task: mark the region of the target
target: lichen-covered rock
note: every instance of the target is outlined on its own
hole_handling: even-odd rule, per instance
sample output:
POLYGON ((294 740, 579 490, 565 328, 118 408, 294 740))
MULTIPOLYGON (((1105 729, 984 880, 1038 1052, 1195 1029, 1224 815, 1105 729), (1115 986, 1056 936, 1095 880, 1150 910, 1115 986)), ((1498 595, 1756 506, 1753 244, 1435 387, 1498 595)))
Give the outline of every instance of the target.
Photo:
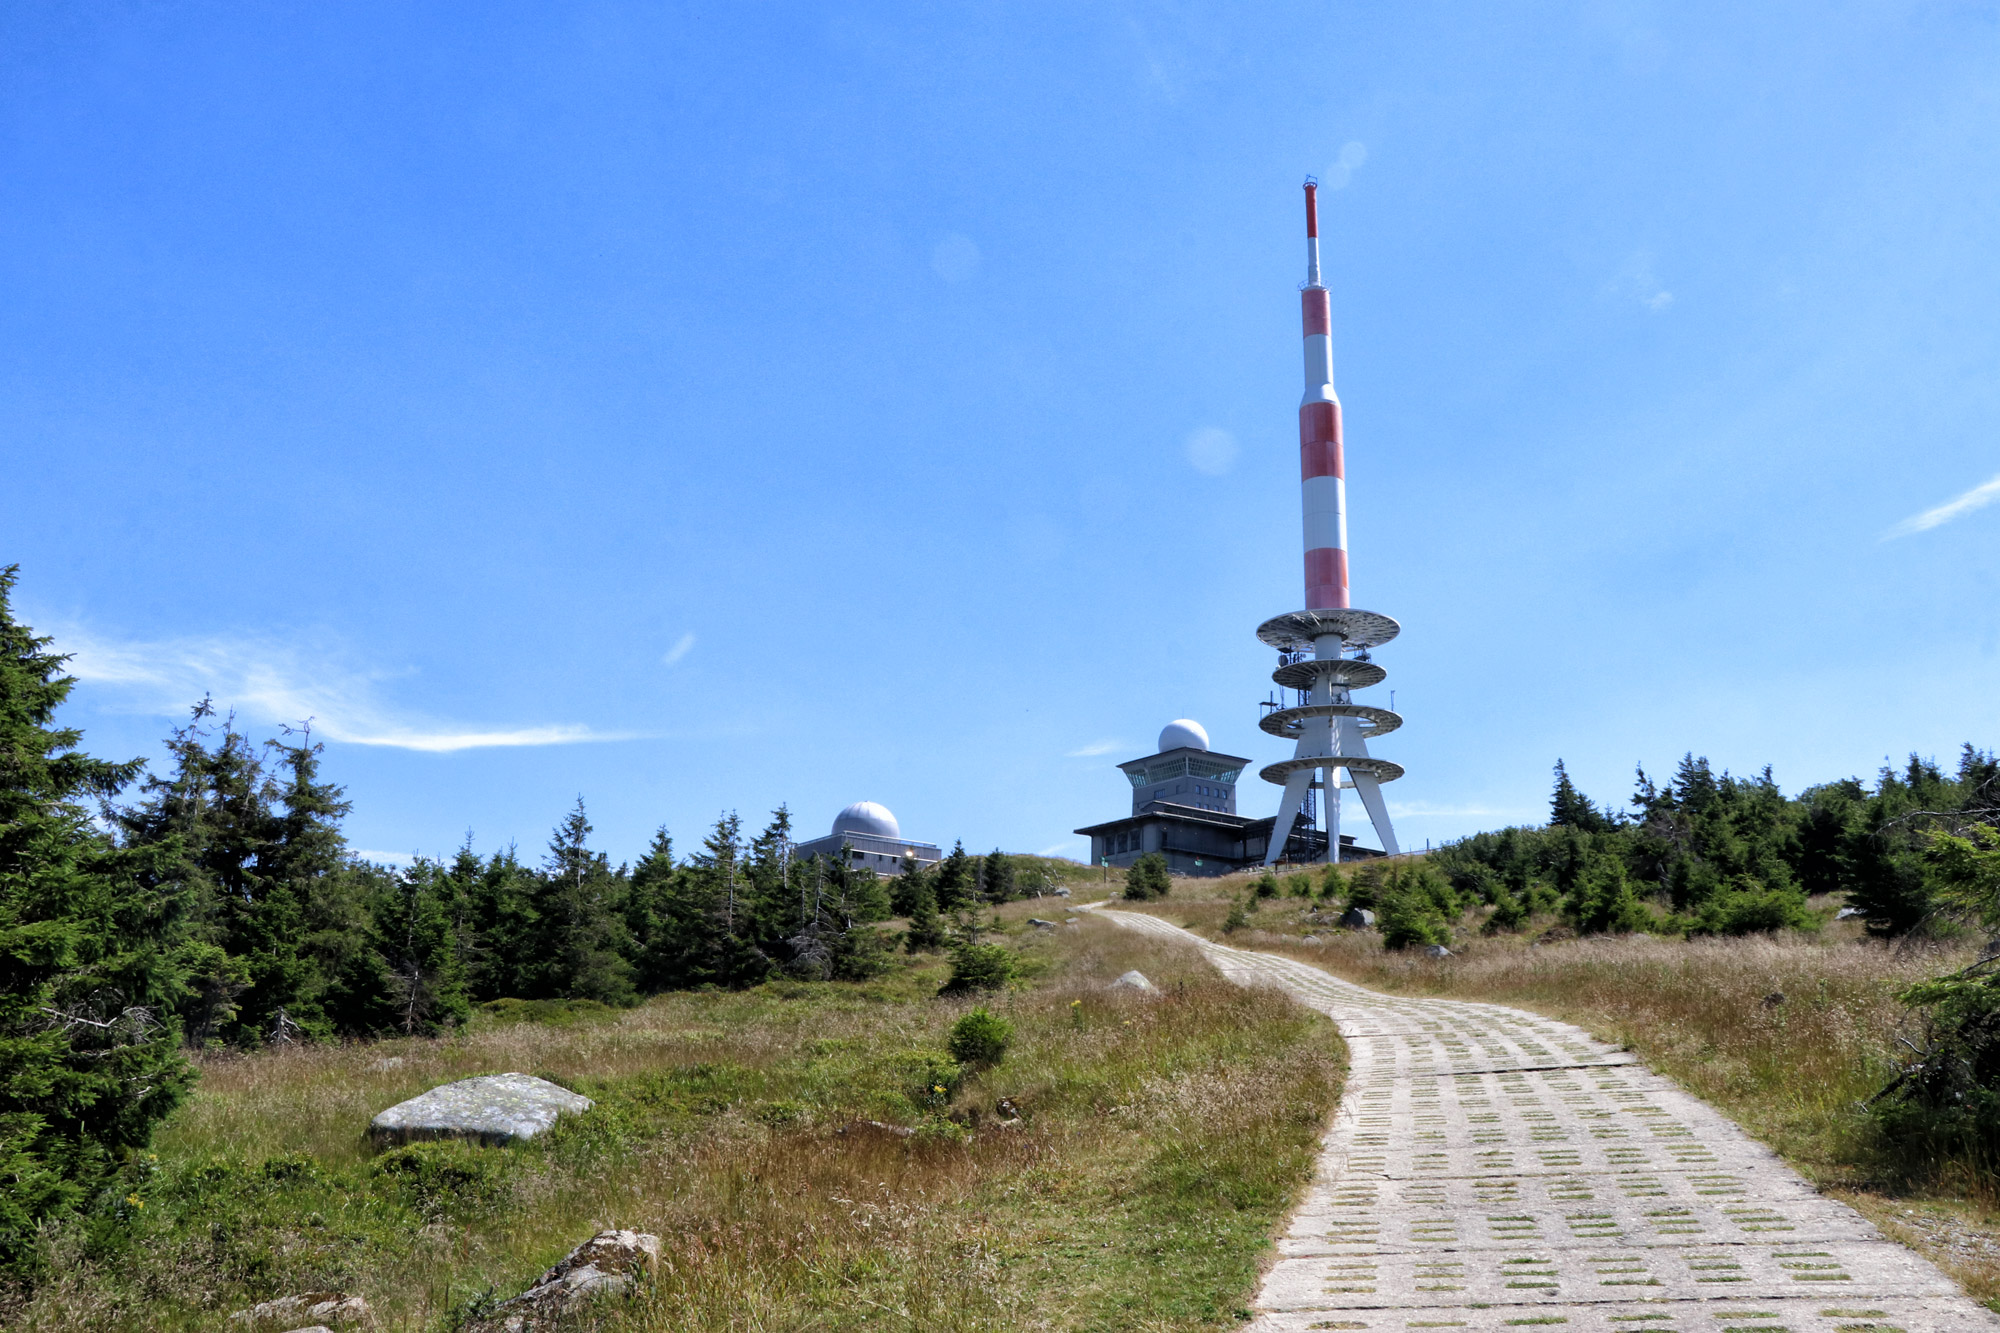
POLYGON ((642 1278, 649 1276, 659 1259, 661 1246, 658 1236, 627 1230, 605 1230, 582 1244, 546 1272, 522 1294, 497 1306, 489 1316, 470 1325, 470 1333, 530 1333, 596 1299, 630 1295, 642 1278))
POLYGON ((358 1323, 367 1319, 370 1311, 364 1298, 343 1293, 321 1291, 282 1297, 260 1303, 233 1315, 232 1322, 254 1329, 279 1328, 296 1331, 300 1320, 317 1321, 317 1326, 358 1323))
POLYGON ((560 1114, 585 1112, 595 1104, 589 1099, 542 1079, 518 1073, 474 1077, 440 1086, 383 1111, 372 1120, 369 1132, 378 1144, 391 1144, 423 1139, 464 1138, 495 1146, 532 1138, 553 1126, 560 1114))

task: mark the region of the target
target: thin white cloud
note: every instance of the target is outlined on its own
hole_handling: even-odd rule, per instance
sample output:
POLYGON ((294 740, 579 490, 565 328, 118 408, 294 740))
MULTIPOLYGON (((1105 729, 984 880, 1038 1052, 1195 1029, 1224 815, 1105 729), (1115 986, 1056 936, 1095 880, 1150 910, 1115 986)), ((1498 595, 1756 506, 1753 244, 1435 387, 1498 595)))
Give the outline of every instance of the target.
POLYGON ((415 854, 363 849, 352 849, 352 856, 370 863, 400 867, 413 865, 417 858, 415 854))
POLYGON ((1435 817, 1520 819, 1540 812, 1537 810, 1504 809, 1475 806, 1440 807, 1421 803, 1399 803, 1391 801, 1386 808, 1393 819, 1435 817))
POLYGON ((1358 141, 1350 141, 1341 148, 1337 161, 1324 173, 1321 184, 1328 190, 1344 189, 1349 183, 1354 172, 1367 161, 1368 151, 1365 145, 1358 141))
POLYGON ((1652 255, 1644 250, 1634 253, 1604 287, 1605 294, 1630 298, 1653 313, 1663 312, 1675 302, 1674 294, 1664 288, 1654 272, 1652 255))
POLYGON ((579 724, 555 724, 486 728, 456 726, 409 715, 379 700, 377 688, 387 673, 358 670, 344 663, 337 651, 243 638, 189 638, 149 643, 109 641, 72 627, 54 631, 58 648, 71 654, 68 670, 81 680, 114 691, 133 710, 165 716, 180 714, 206 694, 221 707, 267 725, 295 724, 310 718, 314 735, 332 742, 442 753, 479 748, 541 746, 628 739, 628 735, 599 732, 579 724))
POLYGON ((1123 747, 1123 742, 1116 740, 1100 740, 1066 753, 1066 757, 1078 758, 1099 756, 1114 752, 1123 747))
POLYGON ((1908 517, 1883 534, 1884 541, 1933 529, 2000 499, 2000 476, 1996 476, 1933 508, 1908 517))
POLYGON ((686 657, 696 644, 696 635, 690 632, 683 635, 663 657, 663 664, 669 666, 675 665, 686 657))
POLYGON ((1228 431, 1212 426, 1193 431, 1184 442, 1184 452, 1191 465, 1198 471, 1211 476, 1219 476, 1228 472, 1235 462, 1240 451, 1237 441, 1228 431))

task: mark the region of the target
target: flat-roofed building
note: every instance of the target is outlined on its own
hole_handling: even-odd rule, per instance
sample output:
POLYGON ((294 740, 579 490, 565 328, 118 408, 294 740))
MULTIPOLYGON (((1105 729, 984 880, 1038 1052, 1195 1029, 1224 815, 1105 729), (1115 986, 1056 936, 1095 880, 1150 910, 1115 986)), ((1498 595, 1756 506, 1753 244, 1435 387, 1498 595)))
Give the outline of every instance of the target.
MULTIPOLYGON (((1180 718, 1161 731, 1158 753, 1117 765, 1132 786, 1132 811, 1130 816, 1073 830, 1091 839, 1091 864, 1127 867, 1143 855, 1156 851, 1165 857, 1170 872, 1191 875, 1219 875, 1264 863, 1275 817, 1245 818, 1236 811, 1236 781, 1251 760, 1212 751, 1205 728, 1190 720, 1180 718)), ((1297 862, 1326 860, 1326 833, 1303 823, 1295 824, 1280 859, 1297 862)), ((1342 837, 1344 860, 1374 854, 1368 849, 1355 847, 1351 837, 1342 837)))

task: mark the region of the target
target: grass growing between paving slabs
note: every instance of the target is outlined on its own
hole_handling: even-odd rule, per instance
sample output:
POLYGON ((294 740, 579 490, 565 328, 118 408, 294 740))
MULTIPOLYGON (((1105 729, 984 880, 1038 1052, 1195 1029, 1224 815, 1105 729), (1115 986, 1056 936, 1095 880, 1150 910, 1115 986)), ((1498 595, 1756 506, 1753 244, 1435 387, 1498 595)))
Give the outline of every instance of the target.
POLYGON ((1166 902, 1117 905, 1146 911, 1237 947, 1267 950, 1311 962, 1346 980, 1390 993, 1482 1000, 1513 1005, 1570 1022, 1637 1053, 1647 1064, 1718 1108, 1821 1186, 1942 1267, 1978 1298, 2000 1310, 2000 1202, 1984 1178, 1949 1164, 1930 1181, 1898 1181, 1861 1103, 1893 1077, 1900 1036, 1917 1036, 1913 1018, 1896 994, 1912 983, 1958 969, 1979 956, 1972 943, 1887 943, 1867 938, 1857 922, 1830 923, 1820 932, 1686 940, 1643 935, 1536 942, 1542 930, 1484 936, 1478 912, 1456 924, 1450 959, 1384 949, 1376 932, 1340 929, 1338 905, 1285 896, 1255 901, 1249 874, 1204 881, 1177 880, 1166 902), (1234 930, 1223 932, 1232 910, 1253 903, 1234 930))
POLYGON ((160 1137, 152 1177, 129 1199, 123 1226, 74 1227, 51 1238, 55 1278, 1 1322, 27 1330, 215 1329, 229 1312, 272 1296, 333 1288, 366 1296, 384 1329, 447 1329, 489 1295, 509 1296, 594 1230, 618 1225, 660 1234, 666 1255, 653 1291, 602 1326, 637 1329, 1209 1329, 1238 1323, 1275 1229, 1310 1176, 1316 1144, 1338 1097, 1341 1048, 1329 1022, 1277 995, 1227 985, 1192 953, 1086 918, 1075 931, 1026 929, 1032 902, 1006 909, 1029 980, 1004 996, 937 1000, 947 965, 933 956, 905 959, 875 983, 769 984, 750 991, 667 994, 633 1011, 534 1009, 484 1018, 453 1040, 316 1048, 206 1061, 199 1093, 160 1137), (528 1145, 503 1150, 433 1142, 373 1153, 362 1134, 372 1113, 443 1081, 507 1069, 543 1075, 595 1098, 599 1106, 528 1145), (1000 1065, 981 1071, 958 1065, 943 1052, 952 1022, 980 1002, 1012 1023, 1012 1043, 1000 1065), (1105 989, 1104 983, 1135 967, 1163 987, 1156 998, 1105 989))

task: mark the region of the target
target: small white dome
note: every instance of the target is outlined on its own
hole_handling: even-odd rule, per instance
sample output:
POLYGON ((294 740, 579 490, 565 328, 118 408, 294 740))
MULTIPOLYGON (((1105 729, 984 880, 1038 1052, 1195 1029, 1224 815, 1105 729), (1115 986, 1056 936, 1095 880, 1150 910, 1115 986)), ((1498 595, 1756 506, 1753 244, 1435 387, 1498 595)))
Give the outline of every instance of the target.
POLYGON ((1179 719, 1169 723, 1161 732, 1159 738, 1159 751, 1164 752, 1177 748, 1191 748, 1205 751, 1210 748, 1209 737, 1205 730, 1198 722, 1188 719, 1179 719))
POLYGON ((862 801, 846 806, 833 821, 832 831, 834 835, 857 833, 892 839, 900 838, 899 824, 892 812, 882 805, 871 801, 862 801))

